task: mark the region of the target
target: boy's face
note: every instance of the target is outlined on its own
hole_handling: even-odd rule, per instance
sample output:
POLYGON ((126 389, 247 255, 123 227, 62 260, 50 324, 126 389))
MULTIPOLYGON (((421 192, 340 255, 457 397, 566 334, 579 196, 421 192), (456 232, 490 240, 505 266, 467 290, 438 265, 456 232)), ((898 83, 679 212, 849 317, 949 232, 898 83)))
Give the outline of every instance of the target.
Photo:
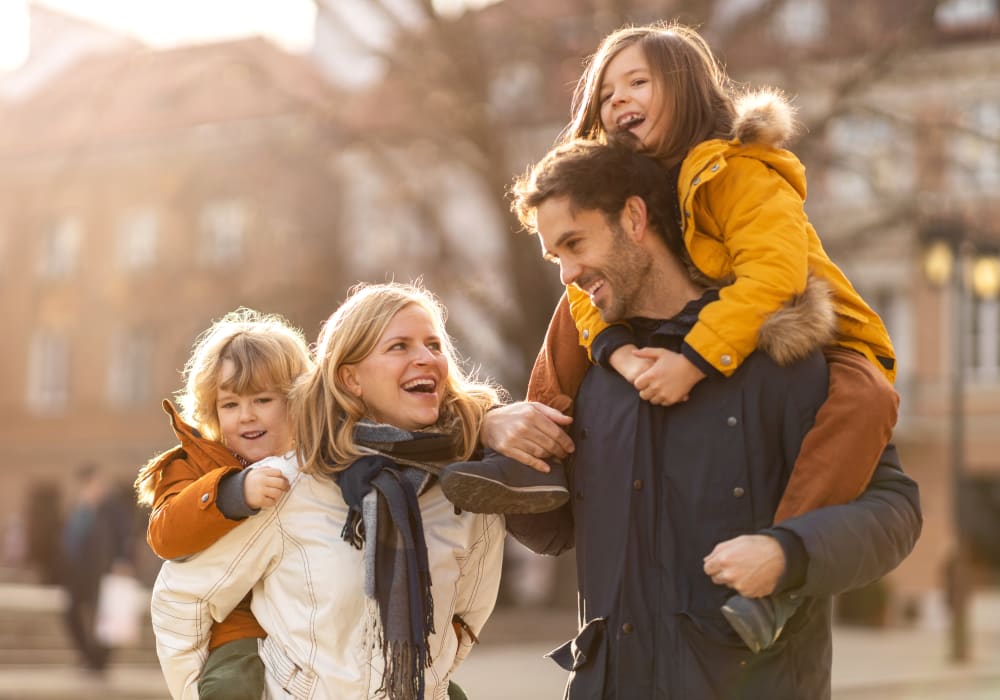
POLYGON ((658 93, 649 64, 639 44, 632 44, 622 50, 609 61, 605 69, 598 95, 600 103, 600 119, 605 132, 609 134, 627 130, 637 137, 646 148, 654 148, 661 142, 668 126, 663 97, 658 93))
POLYGON ((548 198, 538 206, 536 222, 544 257, 560 265, 561 280, 565 286, 575 285, 587 294, 606 322, 614 323, 632 315, 640 298, 645 279, 652 265, 649 254, 628 237, 625 227, 631 225, 624 209, 616 225, 610 225, 602 211, 594 209, 574 209, 568 196, 548 198))
MULTIPOLYGON (((283 454, 293 448, 293 439, 289 422, 287 400, 283 394, 275 390, 249 394, 240 394, 220 389, 217 398, 216 406, 222 439, 227 446, 250 463, 258 461, 266 457, 283 454)), ((222 370, 223 386, 234 371, 232 360, 223 360, 222 370)))

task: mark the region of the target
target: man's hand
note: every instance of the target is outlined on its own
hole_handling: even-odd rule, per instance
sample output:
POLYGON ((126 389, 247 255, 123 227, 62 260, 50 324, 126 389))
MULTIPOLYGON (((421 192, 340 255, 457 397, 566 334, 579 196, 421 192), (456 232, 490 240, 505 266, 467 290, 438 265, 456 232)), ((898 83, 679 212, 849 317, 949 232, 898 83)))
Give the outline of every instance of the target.
POLYGON ((249 507, 256 509, 273 506, 289 488, 289 483, 280 470, 269 467, 251 468, 244 481, 244 498, 249 507))
POLYGON ((666 406, 685 401, 694 385, 706 376, 702 371, 681 354, 663 348, 648 347, 634 350, 634 356, 652 361, 652 366, 634 379, 633 384, 639 391, 640 398, 656 405, 666 406))
POLYGON ((563 459, 575 450, 573 443, 562 427, 572 423, 572 418, 541 403, 524 401, 510 404, 488 412, 481 427, 480 438, 483 445, 517 461, 532 467, 541 472, 549 472, 549 467, 542 459, 549 458, 563 459))
POLYGON ((718 544, 704 560, 704 571, 716 584, 727 586, 745 597, 754 598, 771 595, 786 568, 785 554, 776 538, 765 535, 742 535, 718 544))

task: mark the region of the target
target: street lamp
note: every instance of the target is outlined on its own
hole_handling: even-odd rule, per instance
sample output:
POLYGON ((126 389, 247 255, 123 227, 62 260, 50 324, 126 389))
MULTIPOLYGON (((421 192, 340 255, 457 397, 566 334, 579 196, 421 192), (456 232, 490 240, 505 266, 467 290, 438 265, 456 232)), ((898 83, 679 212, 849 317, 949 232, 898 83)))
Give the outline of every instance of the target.
POLYGON ((965 458, 965 380, 970 303, 972 295, 985 299, 995 299, 1000 291, 1000 258, 995 249, 977 245, 961 222, 948 221, 931 224, 923 230, 924 255, 923 264, 926 279, 937 287, 951 286, 951 323, 950 334, 952 341, 950 365, 950 461, 952 481, 953 517, 956 543, 951 572, 951 607, 952 617, 950 655, 954 662, 966 662, 970 658, 969 605, 971 590, 968 544, 965 533, 962 497, 964 486, 965 458))

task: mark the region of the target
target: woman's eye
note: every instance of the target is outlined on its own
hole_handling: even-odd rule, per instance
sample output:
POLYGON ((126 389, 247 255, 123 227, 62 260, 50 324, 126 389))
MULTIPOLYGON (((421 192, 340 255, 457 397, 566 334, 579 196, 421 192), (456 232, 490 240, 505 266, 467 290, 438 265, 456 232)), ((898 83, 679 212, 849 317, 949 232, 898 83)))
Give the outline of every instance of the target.
POLYGON ((442 347, 441 343, 437 341, 434 341, 427 344, 428 348, 435 352, 442 352, 442 347))
POLYGON ((405 343, 403 342, 397 342, 390 346, 389 350, 394 350, 405 349, 406 347, 405 343))

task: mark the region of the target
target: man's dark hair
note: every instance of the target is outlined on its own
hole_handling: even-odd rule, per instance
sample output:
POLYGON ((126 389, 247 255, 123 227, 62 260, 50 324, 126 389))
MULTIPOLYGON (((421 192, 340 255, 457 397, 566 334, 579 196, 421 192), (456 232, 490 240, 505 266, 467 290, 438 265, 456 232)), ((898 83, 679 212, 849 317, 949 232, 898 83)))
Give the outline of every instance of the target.
POLYGON ((537 233, 536 212, 541 204, 554 197, 568 197, 571 211, 600 210, 610 225, 617 226, 620 214, 628 198, 636 195, 646 203, 649 225, 664 241, 670 250, 682 260, 686 257, 680 231, 676 168, 669 171, 653 158, 637 151, 638 140, 619 138, 607 143, 586 139, 574 139, 552 149, 544 158, 515 180, 511 190, 513 196, 512 209, 525 229, 537 233))

